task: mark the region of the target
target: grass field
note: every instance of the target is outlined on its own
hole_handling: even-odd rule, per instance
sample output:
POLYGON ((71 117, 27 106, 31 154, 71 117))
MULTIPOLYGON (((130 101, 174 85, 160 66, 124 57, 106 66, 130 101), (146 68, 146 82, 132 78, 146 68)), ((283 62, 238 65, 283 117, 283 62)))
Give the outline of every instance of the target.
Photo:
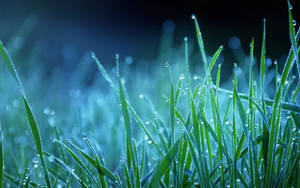
POLYGON ((197 59, 198 65, 192 64, 188 37, 184 38, 182 47, 175 48, 167 55, 161 53, 160 65, 151 66, 139 64, 133 67, 116 54, 116 67, 111 71, 106 70, 94 53, 86 53, 68 79, 63 71, 55 70, 53 74, 47 76, 47 71, 38 61, 33 50, 31 60, 26 69, 19 74, 16 67, 22 67, 21 62, 15 61, 14 56, 18 51, 11 46, 5 46, 0 42, 1 69, 0 84, 1 125, 0 166, 0 186, 5 187, 183 187, 300 187, 300 129, 299 77, 300 79, 299 44, 300 30, 296 32, 291 8, 287 11, 289 15, 289 33, 291 47, 285 62, 273 62, 271 66, 266 64, 266 22, 263 22, 262 44, 256 44, 254 38, 250 43, 247 61, 235 65, 228 82, 223 82, 222 67, 218 60, 223 49, 221 45, 211 57, 206 52, 198 22, 195 16, 192 16, 201 59, 197 59), (91 66, 98 68, 99 73, 90 87, 84 87, 85 71, 91 66), (260 48, 261 54, 254 54, 254 48, 260 48))

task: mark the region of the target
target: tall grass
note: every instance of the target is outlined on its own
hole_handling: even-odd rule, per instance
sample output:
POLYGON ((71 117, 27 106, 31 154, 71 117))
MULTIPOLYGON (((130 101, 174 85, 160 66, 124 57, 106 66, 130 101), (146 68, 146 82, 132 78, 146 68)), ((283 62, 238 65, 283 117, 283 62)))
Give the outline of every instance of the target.
MULTIPOLYGON (((156 78, 141 76, 137 76, 142 69, 128 77, 121 68, 119 55, 116 55, 116 76, 109 74, 94 53, 90 55, 104 78, 112 88, 105 100, 95 92, 97 101, 91 96, 91 104, 81 104, 80 99, 75 97, 75 106, 80 123, 77 128, 82 132, 87 131, 82 140, 65 127, 68 117, 72 119, 66 112, 61 114, 63 121, 56 121, 54 125, 50 122, 51 127, 45 128, 36 123, 43 118, 36 119, 14 64, 5 47, 0 41, 0 53, 3 61, 11 76, 19 87, 24 106, 20 111, 7 113, 0 117, 5 120, 0 131, 0 185, 4 187, 126 187, 299 187, 300 158, 299 139, 300 112, 299 95, 299 43, 300 31, 296 33, 289 2, 289 31, 291 47, 282 72, 278 72, 277 64, 274 80, 275 86, 271 89, 275 94, 273 99, 266 97, 265 89, 270 86, 265 84, 265 78, 268 73, 265 62, 267 49, 266 44, 267 37, 265 19, 263 23, 263 33, 260 58, 260 72, 256 71, 254 64, 254 53, 255 43, 253 38, 250 44, 248 65, 241 68, 235 63, 231 90, 222 88, 219 81, 223 78, 221 64, 216 65, 224 46, 219 47, 210 59, 207 54, 198 22, 195 15, 191 16, 195 26, 196 37, 205 74, 200 77, 191 77, 191 69, 188 38, 184 38, 184 63, 174 64, 165 63, 162 72, 160 67, 154 69, 156 78), (10 143, 12 135, 7 127, 13 127, 25 122, 16 118, 26 114, 35 147, 29 147, 22 143, 18 146, 10 143), (136 92, 140 92, 138 87, 151 82, 157 90, 149 94, 143 93, 136 97, 136 92), (248 83, 240 83, 238 71, 248 74, 248 83), (55 137, 49 144, 45 131, 52 132, 55 137), (248 93, 239 93, 240 84, 246 85, 248 93), (120 150, 120 161, 115 153, 112 160, 110 155, 120 149, 119 145, 125 148, 120 150), (165 102, 156 102, 152 100, 163 94, 165 102), (293 68, 297 66, 298 78, 292 76, 293 68), (140 78, 133 80, 134 84, 124 82, 126 78, 140 78), (39 155, 21 153, 25 150, 39 155), (101 146, 105 140, 109 140, 107 146, 101 146), (216 77, 211 71, 217 68, 216 77), (256 84, 256 76, 259 76, 259 85, 256 84), (10 149, 18 153, 10 154, 10 149), (99 130, 100 121, 104 122, 99 130), (109 102, 115 104, 114 109, 109 102), (91 137, 99 135, 98 139, 91 137), (8 146, 21 148, 20 150, 8 146)), ((44 114, 49 114, 50 109, 45 109, 44 114)), ((86 95, 94 95, 90 89, 86 95)), ((10 92, 4 89, 1 94, 10 92)), ((23 132, 16 133, 19 137, 23 132)), ((3 69, 1 75, 6 75, 3 69)), ((99 85, 95 84, 96 90, 99 85)))

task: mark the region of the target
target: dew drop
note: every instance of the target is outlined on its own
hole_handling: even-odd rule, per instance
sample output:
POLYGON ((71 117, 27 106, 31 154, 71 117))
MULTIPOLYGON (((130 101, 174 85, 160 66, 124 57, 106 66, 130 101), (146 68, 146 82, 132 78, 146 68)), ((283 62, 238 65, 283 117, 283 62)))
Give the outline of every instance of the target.
POLYGON ((54 156, 52 155, 51 154, 48 158, 49 162, 53 162, 54 160, 54 156))
POLYGON ((164 67, 168 68, 169 66, 168 62, 165 62, 164 67))
POLYGON ((296 20, 293 20, 293 26, 295 27, 297 23, 296 20))
POLYGON ((191 16, 191 20, 192 18, 193 20, 197 18, 196 17, 195 14, 192 14, 191 16))
POLYGON ((43 112, 45 115, 49 115, 50 113, 50 109, 49 108, 45 108, 43 111, 43 112))
POLYGON ((149 139, 147 135, 145 135, 144 138, 145 142, 146 141, 149 139))
POLYGON ((143 93, 142 95, 141 93, 139 96, 140 99, 143 99, 144 97, 143 93))
POLYGON ((152 144, 152 141, 150 140, 149 139, 148 144, 152 144))
POLYGON ((185 79, 185 78, 184 74, 181 74, 179 78, 179 80, 181 80, 185 79))
POLYGON ((54 143, 58 140, 55 138, 53 138, 52 141, 54 143))
POLYGON ((146 121, 145 124, 148 125, 151 123, 148 121, 146 121))

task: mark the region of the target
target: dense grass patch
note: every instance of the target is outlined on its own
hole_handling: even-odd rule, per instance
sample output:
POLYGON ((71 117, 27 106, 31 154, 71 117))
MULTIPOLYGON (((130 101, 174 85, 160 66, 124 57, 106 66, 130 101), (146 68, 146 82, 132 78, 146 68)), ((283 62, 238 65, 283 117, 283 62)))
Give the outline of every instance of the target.
MULTIPOLYGON (((295 30, 291 10, 289 8, 289 31, 291 48, 281 72, 275 62, 273 69, 266 66, 266 22, 263 22, 262 44, 258 46, 252 38, 249 49, 249 61, 243 60, 242 64, 235 64, 231 82, 219 84, 223 76, 221 64, 217 65, 224 46, 218 47, 212 57, 208 56, 197 19, 192 16, 195 26, 196 37, 201 57, 201 68, 194 69, 190 62, 189 41, 184 37, 182 48, 176 49, 181 52, 172 54, 160 67, 151 67, 148 74, 143 66, 132 70, 121 61, 119 55, 116 55, 116 68, 113 75, 104 67, 94 53, 88 54, 89 58, 95 63, 102 77, 89 88, 83 91, 73 90, 70 94, 66 94, 67 89, 57 90, 68 83, 58 83, 56 87, 50 85, 56 80, 52 78, 40 82, 31 74, 36 69, 43 71, 38 65, 30 67, 26 82, 22 82, 8 51, 0 41, 1 67, 0 90, 6 105, 1 117, 0 142, 0 183, 5 187, 155 187, 300 187, 300 158, 299 141, 300 128, 299 79, 300 70, 299 57, 300 49, 298 44, 300 32, 295 30), (259 68, 259 72, 255 64, 254 47, 261 49, 259 68), (45 107, 43 103, 36 98, 44 98, 52 107, 45 107), (205 73, 199 77, 199 70, 205 73), (108 83, 103 83, 103 77, 108 83)), ((79 87, 84 77, 82 72, 87 64, 80 64, 74 78, 78 83, 75 88, 79 87)), ((56 79, 62 80, 62 74, 57 74, 56 79)))

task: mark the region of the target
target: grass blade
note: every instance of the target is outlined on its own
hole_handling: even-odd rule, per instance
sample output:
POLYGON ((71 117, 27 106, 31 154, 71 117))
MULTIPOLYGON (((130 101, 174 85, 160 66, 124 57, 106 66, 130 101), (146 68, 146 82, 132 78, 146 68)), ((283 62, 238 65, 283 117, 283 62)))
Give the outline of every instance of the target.
POLYGON ((153 173, 153 176, 149 185, 149 187, 153 188, 158 187, 159 187, 160 180, 163 175, 168 168, 169 168, 177 153, 179 148, 179 141, 178 139, 170 149, 169 151, 159 163, 155 169, 153 173))

